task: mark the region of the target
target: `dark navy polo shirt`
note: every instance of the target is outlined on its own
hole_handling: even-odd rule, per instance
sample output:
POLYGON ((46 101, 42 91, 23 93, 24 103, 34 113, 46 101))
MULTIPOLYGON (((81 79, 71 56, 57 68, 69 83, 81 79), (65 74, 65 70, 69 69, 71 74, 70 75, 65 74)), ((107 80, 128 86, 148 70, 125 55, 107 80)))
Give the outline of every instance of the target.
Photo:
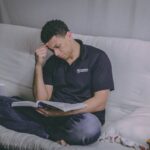
MULTIPOLYGON (((114 86, 112 74, 111 64, 109 59, 105 52, 97 48, 93 47, 89 45, 84 45, 81 40, 76 40, 80 45, 80 55, 71 65, 69 64, 65 61, 53 55, 48 59, 43 68, 43 75, 44 83, 46 84, 53 85, 53 89, 52 100, 61 102, 72 103, 82 102, 94 96, 94 92, 107 89, 112 90, 114 89, 114 86)), ((101 112, 93 113, 98 116, 102 123, 104 122, 104 111, 99 111, 101 112)))

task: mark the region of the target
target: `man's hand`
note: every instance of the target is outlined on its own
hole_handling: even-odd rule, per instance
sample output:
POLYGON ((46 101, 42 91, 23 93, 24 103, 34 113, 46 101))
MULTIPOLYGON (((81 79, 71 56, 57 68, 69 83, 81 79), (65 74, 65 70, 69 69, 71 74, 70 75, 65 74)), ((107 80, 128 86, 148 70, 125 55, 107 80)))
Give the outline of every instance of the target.
POLYGON ((48 50, 46 46, 47 45, 42 45, 40 48, 36 49, 35 54, 35 60, 37 65, 43 65, 43 64, 45 61, 45 59, 47 55, 48 50))
POLYGON ((37 112, 45 116, 45 117, 49 117, 60 116, 64 116, 66 113, 60 110, 46 109, 47 108, 43 109, 45 108, 40 108, 36 109, 37 112))

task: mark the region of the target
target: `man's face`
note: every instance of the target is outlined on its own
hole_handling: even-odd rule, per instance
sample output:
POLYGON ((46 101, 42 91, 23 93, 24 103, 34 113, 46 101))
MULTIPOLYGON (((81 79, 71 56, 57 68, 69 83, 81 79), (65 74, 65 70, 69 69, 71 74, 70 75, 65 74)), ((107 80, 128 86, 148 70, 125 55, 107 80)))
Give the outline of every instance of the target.
POLYGON ((70 57, 71 59, 72 54, 71 39, 71 34, 72 33, 68 32, 67 33, 64 37, 62 36, 53 36, 46 44, 46 45, 55 55, 56 56, 62 59, 67 61, 70 57))

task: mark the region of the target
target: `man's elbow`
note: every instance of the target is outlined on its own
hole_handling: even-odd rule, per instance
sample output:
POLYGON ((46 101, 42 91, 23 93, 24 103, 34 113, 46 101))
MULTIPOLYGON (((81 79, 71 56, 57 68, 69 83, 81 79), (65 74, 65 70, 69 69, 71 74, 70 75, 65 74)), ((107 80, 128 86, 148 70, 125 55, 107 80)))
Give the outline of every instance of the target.
POLYGON ((105 109, 106 108, 106 104, 100 104, 102 105, 98 105, 95 110, 97 111, 95 112, 100 111, 101 111, 105 109))
POLYGON ((100 106, 102 107, 99 107, 97 111, 101 111, 105 109, 105 106, 100 106))

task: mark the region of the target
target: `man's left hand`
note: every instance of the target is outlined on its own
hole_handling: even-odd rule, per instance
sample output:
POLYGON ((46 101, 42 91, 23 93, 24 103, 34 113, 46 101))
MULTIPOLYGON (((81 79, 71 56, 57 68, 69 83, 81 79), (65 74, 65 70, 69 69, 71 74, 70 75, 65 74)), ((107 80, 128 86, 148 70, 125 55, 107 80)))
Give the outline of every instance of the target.
POLYGON ((47 109, 41 108, 36 109, 37 112, 45 116, 46 117, 60 116, 62 116, 66 113, 65 112, 58 110, 47 109))

